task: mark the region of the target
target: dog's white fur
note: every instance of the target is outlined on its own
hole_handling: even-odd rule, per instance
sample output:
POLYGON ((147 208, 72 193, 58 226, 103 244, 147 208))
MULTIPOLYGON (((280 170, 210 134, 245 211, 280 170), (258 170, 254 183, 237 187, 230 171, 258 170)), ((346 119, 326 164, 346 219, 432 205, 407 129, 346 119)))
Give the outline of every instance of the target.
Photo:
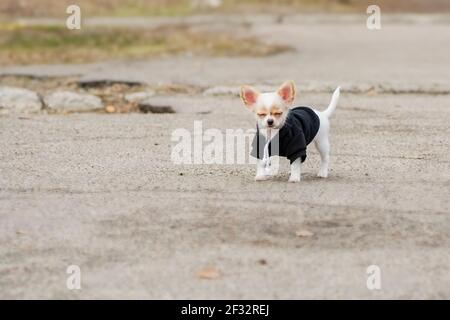
MULTIPOLYGON (((241 91, 241 98, 247 108, 251 110, 254 114, 261 132, 267 137, 267 134, 270 129, 270 137, 274 137, 279 129, 283 126, 288 114, 289 110, 292 106, 295 96, 295 86, 293 81, 286 81, 276 92, 260 93, 255 89, 249 86, 242 86, 241 91)), ((329 134, 330 130, 330 118, 336 107, 340 94, 339 86, 334 92, 330 103, 328 107, 325 111, 320 111, 313 109, 320 119, 320 126, 318 132, 314 138, 313 141, 320 154, 321 160, 320 168, 317 176, 325 179, 328 175, 330 152, 329 134)), ((291 164, 289 182, 299 182, 301 178, 301 159, 299 158, 291 164)), ((259 181, 269 179, 270 175, 266 172, 264 164, 262 160, 258 160, 255 180, 259 181)))

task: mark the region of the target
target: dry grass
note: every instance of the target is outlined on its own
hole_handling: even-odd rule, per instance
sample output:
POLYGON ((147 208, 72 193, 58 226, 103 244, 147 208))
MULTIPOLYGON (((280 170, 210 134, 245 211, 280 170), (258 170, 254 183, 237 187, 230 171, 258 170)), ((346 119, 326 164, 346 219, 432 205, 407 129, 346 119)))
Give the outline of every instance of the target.
MULTIPOLYGON (((84 16, 153 16, 158 15, 175 16, 199 13, 207 13, 212 11, 238 13, 243 12, 284 12, 288 13, 295 12, 309 12, 313 11, 326 12, 364 12, 369 4, 373 4, 373 0, 223 0, 223 4, 218 10, 192 4, 205 2, 207 0, 76 0, 35 0, 31 1, 15 0, 0 0, 0 15, 4 18, 27 17, 58 17, 62 18, 66 16, 65 10, 69 4, 75 3, 81 7, 84 16)), ((380 6, 384 12, 450 12, 450 1, 446 0, 379 0, 375 3, 380 6)))
POLYGON ((75 0, 35 0, 29 1, 7 0, 0 0, 0 12, 4 18, 11 17, 59 17, 61 18, 66 16, 66 8, 72 4, 76 4, 81 7, 83 16, 129 16, 152 15, 183 15, 191 12, 192 8, 190 0, 75 0))
POLYGON ((170 26, 153 29, 112 28, 86 27, 78 31, 71 30, 58 26, 38 26, 0 25, 0 65, 50 63, 85 63, 111 59, 134 58, 143 58, 166 55, 187 54, 209 56, 265 56, 280 53, 291 49, 285 46, 265 44, 255 39, 246 39, 246 41, 236 41, 235 37, 227 33, 193 32, 186 26, 170 26))

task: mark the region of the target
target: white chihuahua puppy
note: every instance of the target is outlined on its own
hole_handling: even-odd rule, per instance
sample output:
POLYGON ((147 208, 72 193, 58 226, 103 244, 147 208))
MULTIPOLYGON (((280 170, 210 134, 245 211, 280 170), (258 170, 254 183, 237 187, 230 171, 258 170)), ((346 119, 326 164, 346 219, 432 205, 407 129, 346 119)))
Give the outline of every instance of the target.
POLYGON ((246 85, 241 87, 240 96, 246 107, 254 113, 257 121, 257 132, 253 144, 252 156, 258 158, 257 171, 255 180, 259 181, 270 179, 270 156, 275 155, 286 157, 291 161, 289 182, 299 182, 301 178, 301 164, 306 158, 306 146, 313 141, 320 154, 321 162, 318 177, 326 178, 328 174, 330 146, 329 141, 330 124, 329 119, 336 107, 340 93, 339 87, 334 91, 331 101, 327 109, 321 112, 308 107, 292 107, 295 96, 295 86, 293 81, 287 81, 275 92, 261 93, 252 87, 246 85))

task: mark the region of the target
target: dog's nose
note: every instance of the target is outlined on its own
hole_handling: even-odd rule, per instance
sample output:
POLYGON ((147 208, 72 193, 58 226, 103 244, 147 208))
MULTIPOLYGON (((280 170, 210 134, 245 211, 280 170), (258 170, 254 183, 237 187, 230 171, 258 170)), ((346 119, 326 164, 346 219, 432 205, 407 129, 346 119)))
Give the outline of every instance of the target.
POLYGON ((274 121, 273 119, 268 119, 267 122, 268 125, 271 126, 273 125, 274 121))

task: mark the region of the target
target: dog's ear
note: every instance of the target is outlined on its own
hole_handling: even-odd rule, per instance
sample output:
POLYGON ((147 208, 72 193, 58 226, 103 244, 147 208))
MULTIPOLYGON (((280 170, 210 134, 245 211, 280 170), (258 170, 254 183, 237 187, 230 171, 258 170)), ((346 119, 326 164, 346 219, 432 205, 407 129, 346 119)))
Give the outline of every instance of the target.
POLYGON ((279 88, 277 92, 279 96, 283 99, 284 102, 289 104, 293 102, 294 100, 296 91, 294 82, 291 80, 289 80, 282 84, 280 88, 279 88))
POLYGON ((243 85, 245 86, 242 86, 240 92, 240 96, 243 102, 248 109, 252 110, 254 105, 256 102, 259 95, 258 91, 252 87, 247 85, 243 85))

